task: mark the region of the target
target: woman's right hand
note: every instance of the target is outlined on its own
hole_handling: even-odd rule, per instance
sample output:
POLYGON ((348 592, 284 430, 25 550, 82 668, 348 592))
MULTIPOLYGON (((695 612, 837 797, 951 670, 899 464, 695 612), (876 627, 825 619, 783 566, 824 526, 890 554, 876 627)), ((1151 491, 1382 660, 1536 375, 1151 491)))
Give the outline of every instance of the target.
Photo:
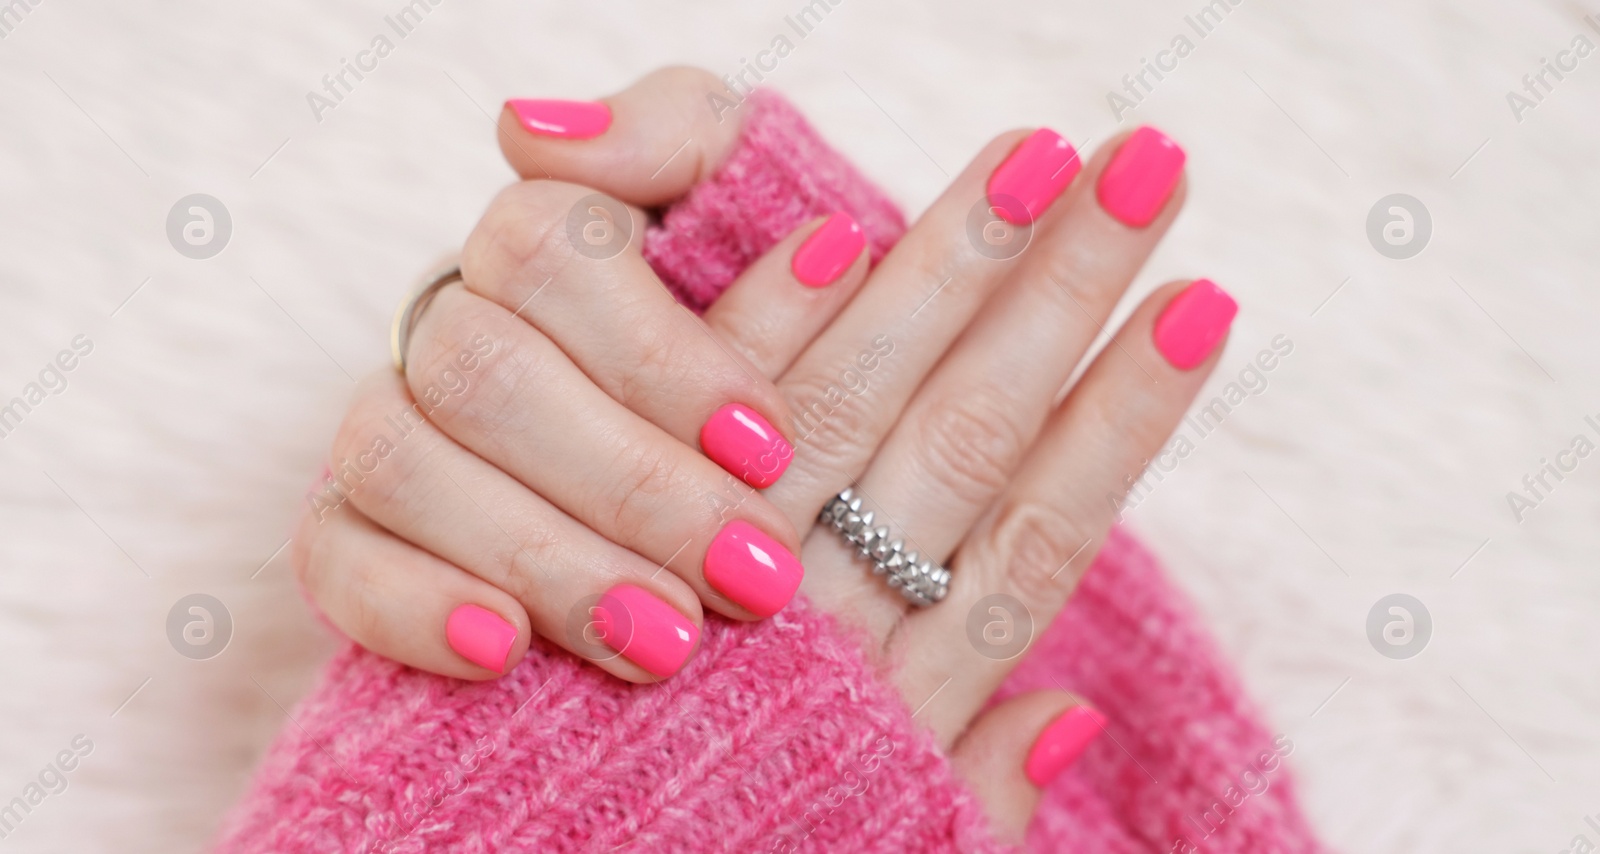
POLYGON ((404 377, 386 371, 364 380, 334 442, 329 470, 308 496, 312 504, 294 539, 294 563, 310 596, 337 627, 370 650, 421 669, 464 679, 489 679, 515 667, 535 633, 632 682, 672 676, 696 650, 704 607, 740 621, 768 617, 788 604, 802 580, 796 525, 758 492, 780 478, 793 452, 788 408, 771 380, 838 313, 867 275, 864 235, 846 213, 807 223, 749 269, 702 320, 677 303, 640 255, 642 212, 585 186, 549 179, 540 162, 564 175, 630 188, 630 201, 651 205, 686 193, 738 140, 738 122, 704 128, 709 116, 663 111, 698 73, 658 72, 606 103, 575 115, 570 105, 512 102, 502 120, 502 138, 524 179, 496 197, 463 248, 463 283, 445 287, 425 306, 412 332, 404 377), (674 149, 692 135, 698 145, 661 166, 638 155, 674 149), (585 141, 561 135, 593 136, 582 121, 602 121, 604 137, 585 141))

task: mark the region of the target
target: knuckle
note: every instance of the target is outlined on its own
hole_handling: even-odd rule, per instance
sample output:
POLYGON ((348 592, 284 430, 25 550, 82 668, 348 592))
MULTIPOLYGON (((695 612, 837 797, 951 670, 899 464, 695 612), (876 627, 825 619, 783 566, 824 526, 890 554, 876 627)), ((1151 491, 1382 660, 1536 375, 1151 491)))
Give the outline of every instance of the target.
POLYGON ((678 476, 678 466, 669 448, 657 447, 658 443, 643 441, 626 448, 621 455, 616 467, 618 474, 609 490, 601 490, 602 506, 593 509, 592 518, 608 520, 612 539, 632 543, 637 543, 649 528, 651 518, 657 514, 662 497, 669 492, 678 476))
POLYGON ((1059 297, 1065 311, 1075 316, 1088 312, 1098 324, 1108 319, 1100 314, 1109 312, 1111 306, 1105 305, 1107 298, 1119 292, 1112 283, 1126 280, 1125 262, 1119 253, 1103 251, 1103 244, 1095 241, 1075 240, 1053 240, 1040 245, 1040 253, 1030 260, 1043 275, 1035 277, 1053 296, 1059 297))
POLYGON ((1036 502, 1010 503, 1001 509, 986 543, 988 554, 994 558, 993 564, 1003 575, 1000 581, 1015 591, 1023 601, 1053 603, 1063 601, 1094 554, 1087 546, 1091 538, 1073 519, 1052 505, 1036 502))
POLYGON ((344 628, 350 636, 369 648, 384 649, 391 648, 388 639, 392 627, 383 603, 392 600, 383 588, 384 580, 368 559, 357 558, 351 562, 352 576, 346 585, 346 594, 341 600, 344 616, 344 628))
POLYGON ((648 75, 650 82, 659 84, 669 89, 702 96, 709 92, 726 90, 722 80, 710 71, 696 66, 674 65, 657 69, 648 75))
POLYGON ((302 513, 290 545, 290 566, 302 589, 314 600, 320 600, 319 589, 323 542, 320 526, 312 513, 302 513))
POLYGON ((671 395, 684 388, 692 377, 694 360, 680 355, 689 342, 683 334, 677 334, 662 323, 637 324, 635 334, 630 337, 630 366, 617 372, 617 395, 620 403, 634 411, 648 411, 658 408, 650 405, 650 401, 665 394, 671 395))
POLYGON ((403 478, 396 477, 395 464, 384 464, 395 450, 391 429, 385 421, 387 415, 370 397, 357 402, 346 415, 336 432, 332 445, 330 467, 334 481, 327 487, 344 499, 354 502, 358 508, 383 506, 393 501, 403 478))
POLYGON ((1014 419, 1006 414, 1007 410, 991 393, 974 393, 953 398, 933 407, 921 417, 913 420, 917 434, 912 446, 926 475, 938 485, 956 495, 984 501, 1001 490, 1009 480, 1025 449, 1025 439, 1014 419))
POLYGON ((496 583, 497 587, 524 603, 536 602, 549 591, 549 567, 561 563, 562 539, 550 525, 534 521, 509 529, 512 542, 511 547, 501 554, 494 557, 494 565, 500 568, 501 576, 496 583))
POLYGON ((509 427, 518 412, 514 404, 548 381, 549 354, 515 336, 514 322, 504 309, 478 301, 477 309, 459 310, 460 304, 440 306, 440 314, 424 321, 413 349, 415 358, 405 377, 420 410, 449 434, 462 435, 464 431, 485 431, 509 427), (511 346, 519 340, 523 346, 511 346))
POLYGON ((566 219, 572 205, 579 196, 576 187, 548 181, 517 183, 497 195, 466 242, 462 259, 463 275, 473 286, 493 289, 524 278, 528 274, 542 277, 555 275, 573 256, 573 248, 566 234, 566 219))
POLYGON ((873 417, 871 407, 858 400, 855 394, 831 381, 810 378, 786 383, 782 393, 790 417, 798 453, 808 457, 808 466, 843 482, 853 479, 875 448, 878 426, 873 417))

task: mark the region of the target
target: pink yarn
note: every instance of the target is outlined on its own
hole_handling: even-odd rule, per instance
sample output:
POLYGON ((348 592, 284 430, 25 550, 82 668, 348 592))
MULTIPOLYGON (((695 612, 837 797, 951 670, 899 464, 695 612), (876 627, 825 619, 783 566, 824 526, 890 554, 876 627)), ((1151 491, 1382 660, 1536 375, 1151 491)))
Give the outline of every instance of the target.
MULTIPOLYGON (((656 687, 626 684, 537 639, 522 664, 498 681, 472 684, 421 673, 349 645, 338 654, 270 750, 247 795, 226 820, 217 847, 224 851, 690 851, 1005 851, 990 835, 985 814, 899 696, 862 657, 860 644, 802 598, 768 621, 742 625, 707 616, 701 652, 678 676, 656 687)), ((1266 730, 1201 624, 1152 558, 1126 533, 1114 531, 1064 612, 1045 632, 996 698, 1038 688, 1068 689, 1108 714, 1109 732, 1045 792, 1026 842, 1033 851, 1130 852, 1136 851, 1311 852, 1322 850, 1299 812, 1282 758, 1293 745, 1266 730)), ((783 99, 760 93, 747 100, 745 142, 715 177, 673 208, 646 240, 646 256, 685 302, 701 308, 761 252, 810 217, 843 208, 859 219, 878 258, 905 229, 899 213, 816 135, 783 99)))

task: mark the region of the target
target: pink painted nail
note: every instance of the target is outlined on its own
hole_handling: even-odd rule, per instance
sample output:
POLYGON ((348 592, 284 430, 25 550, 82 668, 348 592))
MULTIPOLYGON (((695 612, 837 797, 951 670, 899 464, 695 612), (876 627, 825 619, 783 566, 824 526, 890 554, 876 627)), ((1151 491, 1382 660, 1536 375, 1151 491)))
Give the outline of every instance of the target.
POLYGON ((860 255, 866 244, 864 235, 858 223, 847 213, 837 212, 807 238, 795 253, 791 265, 794 277, 808 287, 821 287, 831 284, 847 271, 860 255))
POLYGON ((447 640, 452 649, 471 662, 498 673, 503 673, 508 655, 517 637, 517 629, 494 612, 473 604, 463 604, 454 609, 447 619, 446 632, 447 640))
POLYGON ((728 404, 717 410, 702 428, 700 442, 706 455, 725 469, 753 487, 766 488, 779 480, 793 456, 793 448, 769 422, 753 410, 741 404, 728 404))
POLYGON ((1042 788, 1073 764, 1106 726, 1106 717, 1096 710, 1087 706, 1075 706, 1051 722, 1036 739, 1025 762, 1025 773, 1030 781, 1042 788))
POLYGON ((668 677, 680 670, 693 652, 699 635, 699 629, 677 610, 648 592, 634 585, 620 584, 613 587, 603 595, 595 610, 598 618, 597 633, 606 644, 657 677, 668 677))
POLYGON ((1031 224, 1061 194, 1081 170, 1082 164, 1076 150, 1067 140, 1048 128, 1040 128, 1023 141, 990 176, 987 189, 989 203, 1003 219, 1015 225, 1031 224))
POLYGON ((612 112, 606 103, 544 99, 513 99, 506 102, 524 128, 532 134, 571 139, 589 139, 599 135, 609 128, 612 121, 612 112))
POLYGON ((1204 362, 1228 330, 1238 310, 1236 301, 1225 291, 1209 279, 1201 279, 1193 282, 1170 301, 1154 323, 1153 336, 1155 345, 1170 364, 1181 370, 1190 370, 1204 362))
POLYGON ((1177 186, 1186 160, 1185 151, 1163 133, 1153 127, 1145 126, 1140 128, 1124 142, 1103 172, 1097 186, 1097 195, 1103 209, 1123 223, 1135 228, 1145 228, 1156 218, 1177 186))
POLYGON ((761 617, 768 617, 778 612, 791 601, 803 578, 804 570, 797 558, 771 538, 745 521, 735 520, 724 527, 713 540, 704 559, 703 570, 709 584, 738 604, 761 617))

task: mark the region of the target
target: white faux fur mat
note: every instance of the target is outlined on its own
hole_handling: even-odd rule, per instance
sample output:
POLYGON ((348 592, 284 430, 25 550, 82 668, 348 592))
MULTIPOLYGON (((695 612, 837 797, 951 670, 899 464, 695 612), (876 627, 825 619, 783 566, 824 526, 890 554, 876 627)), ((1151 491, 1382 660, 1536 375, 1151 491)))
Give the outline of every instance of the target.
POLYGON ((384 365, 389 312, 413 276, 464 237, 490 195, 507 180, 488 119, 505 96, 594 97, 664 63, 695 63, 728 74, 758 60, 833 140, 915 212, 990 135, 1011 126, 1049 124, 1091 147, 1123 125, 1158 122, 1190 149, 1191 204, 1137 289, 1179 276, 1211 275, 1239 296, 1244 308, 1210 396, 1236 380, 1252 389, 1127 514, 1196 598, 1293 751, 1313 820, 1337 848, 1360 852, 1563 851, 1581 834, 1600 846, 1600 787, 1597 460, 1563 451, 1600 441, 1589 415, 1600 415, 1594 199, 1600 196, 1600 70, 1599 0, 1351 0, 1152 0, 1140 3, 837 0, 778 62, 767 51, 806 2, 566 4, 437 0, 405 36, 388 29, 405 0, 257 3, 0 0, 0 251, 8 308, 0 348, 0 405, 22 396, 0 442, 0 640, 0 802, 33 801, 15 822, 0 812, 7 850, 198 850, 330 647, 296 599, 282 546, 355 377, 384 365), (232 619, 228 648, 210 661, 182 658, 168 639, 168 611, 197 592, 220 600, 232 619), (1432 225, 1426 251, 1405 261, 1381 255, 1368 235, 1368 211, 1397 192, 1422 201, 1432 225), (209 260, 186 257, 168 237, 167 212, 196 192, 220 200, 230 215, 227 249, 209 260), (1369 637, 1368 614, 1382 597, 1402 592, 1425 606, 1432 632, 1420 656, 1390 659, 1369 637), (384 32, 393 48, 335 105, 314 110, 307 96, 384 32), (1248 363, 1281 335, 1294 349, 1269 372, 1252 373, 1248 363))

